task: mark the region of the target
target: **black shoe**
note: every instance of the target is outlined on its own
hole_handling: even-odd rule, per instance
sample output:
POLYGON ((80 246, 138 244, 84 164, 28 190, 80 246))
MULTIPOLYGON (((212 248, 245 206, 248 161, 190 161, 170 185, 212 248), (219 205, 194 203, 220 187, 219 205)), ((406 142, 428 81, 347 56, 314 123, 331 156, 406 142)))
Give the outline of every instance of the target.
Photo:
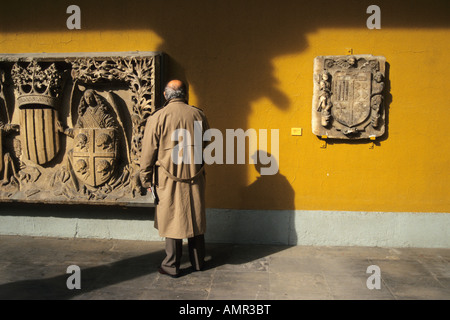
POLYGON ((174 275, 172 275, 163 270, 160 266, 158 269, 158 271, 159 273, 165 275, 170 276, 172 278, 178 278, 179 275, 178 274, 174 275))
POLYGON ((200 269, 198 269, 193 266, 190 267, 190 268, 192 272, 196 272, 205 270, 205 266, 204 263, 200 269))

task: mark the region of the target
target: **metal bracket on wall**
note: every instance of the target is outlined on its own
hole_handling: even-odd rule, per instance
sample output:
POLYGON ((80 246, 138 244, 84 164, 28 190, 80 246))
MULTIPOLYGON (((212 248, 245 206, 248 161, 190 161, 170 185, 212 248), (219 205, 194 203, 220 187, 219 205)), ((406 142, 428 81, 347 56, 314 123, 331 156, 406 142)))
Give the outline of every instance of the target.
POLYGON ((327 140, 328 136, 326 135, 322 135, 321 138, 321 144, 320 148, 324 148, 323 149, 327 148, 327 140))
POLYGON ((369 146, 369 149, 374 149, 376 137, 374 136, 370 136, 370 140, 371 142, 369 146))

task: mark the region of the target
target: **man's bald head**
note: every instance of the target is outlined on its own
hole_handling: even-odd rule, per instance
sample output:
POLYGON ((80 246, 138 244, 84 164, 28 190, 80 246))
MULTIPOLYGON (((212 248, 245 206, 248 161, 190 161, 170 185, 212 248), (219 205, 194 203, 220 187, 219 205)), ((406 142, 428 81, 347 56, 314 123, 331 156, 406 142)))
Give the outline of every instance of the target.
POLYGON ((182 81, 178 80, 172 80, 167 83, 167 84, 164 91, 164 95, 166 100, 168 101, 177 98, 181 98, 185 100, 187 100, 186 86, 182 81))

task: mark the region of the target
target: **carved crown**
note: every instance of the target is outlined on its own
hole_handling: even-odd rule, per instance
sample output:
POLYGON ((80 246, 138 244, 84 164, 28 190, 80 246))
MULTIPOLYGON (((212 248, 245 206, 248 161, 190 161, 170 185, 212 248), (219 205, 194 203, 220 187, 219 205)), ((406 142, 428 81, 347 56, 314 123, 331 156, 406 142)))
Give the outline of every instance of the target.
POLYGON ((34 60, 25 68, 16 63, 12 66, 11 74, 15 87, 15 91, 19 108, 25 105, 32 104, 40 104, 56 108, 58 99, 61 92, 62 73, 58 71, 54 63, 46 68, 44 68, 34 60))

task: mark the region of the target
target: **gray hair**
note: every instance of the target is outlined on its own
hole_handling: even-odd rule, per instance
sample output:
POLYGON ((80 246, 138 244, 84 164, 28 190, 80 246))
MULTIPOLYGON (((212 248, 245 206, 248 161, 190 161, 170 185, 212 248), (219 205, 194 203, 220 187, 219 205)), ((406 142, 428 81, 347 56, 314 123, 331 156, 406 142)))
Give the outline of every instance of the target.
POLYGON ((168 101, 177 98, 181 98, 185 99, 186 97, 186 89, 185 85, 175 88, 171 86, 167 85, 164 91, 166 100, 168 101))

